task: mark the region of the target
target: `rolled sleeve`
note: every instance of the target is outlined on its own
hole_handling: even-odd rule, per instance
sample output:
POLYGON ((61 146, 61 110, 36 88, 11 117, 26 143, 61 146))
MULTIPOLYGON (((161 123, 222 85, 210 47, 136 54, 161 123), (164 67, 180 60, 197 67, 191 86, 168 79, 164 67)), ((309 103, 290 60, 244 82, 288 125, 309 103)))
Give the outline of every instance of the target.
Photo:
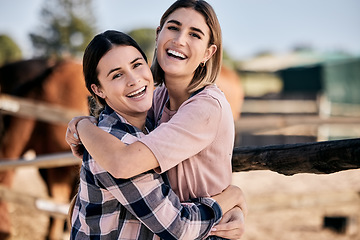
POLYGON ((154 154, 159 163, 160 169, 155 170, 162 173, 174 167, 186 159, 195 155, 210 144, 215 139, 220 121, 222 112, 221 107, 217 99, 213 98, 207 95, 187 100, 173 117, 167 122, 161 124, 149 134, 138 140, 146 145, 154 154))

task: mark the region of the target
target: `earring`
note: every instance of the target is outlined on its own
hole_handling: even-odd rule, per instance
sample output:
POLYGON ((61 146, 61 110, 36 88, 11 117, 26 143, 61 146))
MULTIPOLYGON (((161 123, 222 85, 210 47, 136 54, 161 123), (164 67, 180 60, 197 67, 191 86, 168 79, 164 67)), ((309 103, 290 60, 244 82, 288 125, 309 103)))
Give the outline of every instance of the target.
POLYGON ((200 67, 205 67, 206 61, 200 63, 200 67))

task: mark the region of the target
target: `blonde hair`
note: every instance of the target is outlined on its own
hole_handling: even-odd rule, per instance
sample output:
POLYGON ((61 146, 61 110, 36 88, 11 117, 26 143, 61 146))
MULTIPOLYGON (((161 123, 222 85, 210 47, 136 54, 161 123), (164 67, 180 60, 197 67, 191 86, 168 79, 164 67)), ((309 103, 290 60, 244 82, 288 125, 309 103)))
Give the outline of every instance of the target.
MULTIPOLYGON (((221 68, 222 56, 222 43, 221 28, 216 14, 213 8, 206 1, 202 0, 178 0, 169 7, 163 15, 160 21, 159 32, 163 27, 169 15, 175 11, 180 8, 191 8, 201 14, 205 19, 205 21, 210 30, 210 37, 208 47, 212 45, 216 45, 217 49, 213 56, 207 61, 205 65, 201 64, 196 69, 192 80, 188 86, 187 89, 190 94, 205 86, 213 84, 216 80, 221 68)), ((157 59, 157 51, 155 48, 154 56, 152 64, 151 69, 153 73, 155 85, 158 86, 165 82, 164 75, 164 71, 160 66, 157 59)))

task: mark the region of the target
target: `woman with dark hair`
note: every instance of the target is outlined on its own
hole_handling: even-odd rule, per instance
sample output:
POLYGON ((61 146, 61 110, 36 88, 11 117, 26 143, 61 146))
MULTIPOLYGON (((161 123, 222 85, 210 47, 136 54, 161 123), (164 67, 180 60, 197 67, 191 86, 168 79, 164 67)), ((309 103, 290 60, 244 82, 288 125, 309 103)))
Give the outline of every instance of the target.
MULTIPOLYGON (((155 91, 153 105, 148 115, 157 127, 151 133, 132 144, 126 145, 119 141, 115 140, 108 134, 102 132, 93 125, 90 117, 78 123, 79 118, 73 119, 69 124, 67 135, 67 143, 76 145, 71 147, 74 154, 78 155, 80 140, 87 149, 104 168, 117 178, 128 178, 149 170, 154 169, 159 173, 167 172, 172 187, 182 202, 197 197, 208 197, 218 194, 231 184, 232 169, 231 162, 234 144, 235 128, 230 106, 225 97, 215 83, 221 66, 222 52, 221 28, 214 10, 205 0, 178 0, 171 5, 161 18, 156 37, 156 48, 152 65, 152 70, 157 87, 155 91), (93 139, 101 139, 100 143, 93 139)), ((230 237, 231 231, 224 232, 229 226, 219 224, 216 228, 216 234, 223 237, 230 237)), ((237 237, 242 236, 244 225, 240 223, 237 227, 237 237)), ((243 201, 242 213, 237 207, 231 210, 246 215, 247 210, 243 201)), ((227 222, 230 218, 225 214, 221 223, 227 222)))

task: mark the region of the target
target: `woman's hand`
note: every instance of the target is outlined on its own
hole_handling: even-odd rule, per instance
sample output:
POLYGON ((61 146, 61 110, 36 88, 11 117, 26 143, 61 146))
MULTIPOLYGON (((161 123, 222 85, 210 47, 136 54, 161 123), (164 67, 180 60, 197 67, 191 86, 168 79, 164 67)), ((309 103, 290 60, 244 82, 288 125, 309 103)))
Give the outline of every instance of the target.
POLYGON ((215 235, 223 238, 232 239, 240 239, 244 233, 245 229, 245 217, 242 210, 238 207, 234 207, 233 209, 224 214, 222 220, 215 226, 213 228, 210 233, 210 235, 215 235))
POLYGON ((245 224, 244 220, 248 212, 248 210, 244 194, 240 188, 234 185, 231 185, 221 193, 211 197, 216 200, 222 209, 224 214, 222 220, 211 230, 210 235, 214 235, 225 238, 232 239, 239 239, 243 235, 245 228, 245 224))
POLYGON ((86 119, 95 124, 97 124, 97 122, 96 118, 89 116, 78 116, 80 117, 75 117, 69 122, 65 138, 66 141, 69 145, 74 156, 79 158, 82 159, 84 150, 84 148, 80 141, 79 134, 76 128, 79 121, 86 119))

